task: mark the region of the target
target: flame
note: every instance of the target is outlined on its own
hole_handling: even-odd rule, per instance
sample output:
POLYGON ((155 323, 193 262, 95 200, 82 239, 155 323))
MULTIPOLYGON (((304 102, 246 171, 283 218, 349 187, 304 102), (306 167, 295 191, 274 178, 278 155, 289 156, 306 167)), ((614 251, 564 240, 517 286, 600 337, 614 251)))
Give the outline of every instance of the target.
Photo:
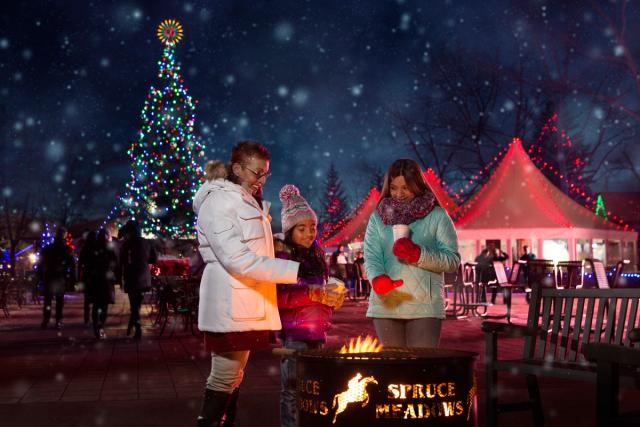
POLYGON ((354 340, 353 338, 349 340, 348 348, 346 344, 340 349, 339 354, 366 353, 374 353, 381 352, 383 348, 382 344, 379 344, 377 339, 368 335, 363 339, 359 336, 354 340))

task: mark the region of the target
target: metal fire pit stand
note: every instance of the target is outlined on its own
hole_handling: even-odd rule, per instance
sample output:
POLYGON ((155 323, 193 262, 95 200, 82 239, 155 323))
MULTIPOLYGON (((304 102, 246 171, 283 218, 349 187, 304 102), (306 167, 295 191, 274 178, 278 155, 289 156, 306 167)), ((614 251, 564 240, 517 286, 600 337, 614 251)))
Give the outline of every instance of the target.
POLYGON ((323 349, 298 352, 287 349, 273 349, 274 354, 297 358, 297 389, 298 427, 329 426, 418 426, 477 427, 477 388, 474 367, 476 353, 445 349, 411 348, 385 348, 381 353, 368 353, 339 354, 336 349, 323 349))

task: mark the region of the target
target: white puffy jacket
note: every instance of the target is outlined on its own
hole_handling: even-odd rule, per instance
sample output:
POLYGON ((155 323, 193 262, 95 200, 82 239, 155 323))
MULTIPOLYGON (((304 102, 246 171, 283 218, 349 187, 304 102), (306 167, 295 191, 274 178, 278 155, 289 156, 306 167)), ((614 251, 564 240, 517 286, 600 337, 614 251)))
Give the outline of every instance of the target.
POLYGON ((236 332, 256 330, 281 330, 277 304, 276 283, 296 283, 299 263, 274 258, 273 238, 268 214, 261 209, 253 197, 240 186, 225 180, 208 181, 199 189, 194 198, 193 208, 198 217, 197 228, 200 252, 206 264, 201 281, 198 322, 199 330, 213 332, 236 332))

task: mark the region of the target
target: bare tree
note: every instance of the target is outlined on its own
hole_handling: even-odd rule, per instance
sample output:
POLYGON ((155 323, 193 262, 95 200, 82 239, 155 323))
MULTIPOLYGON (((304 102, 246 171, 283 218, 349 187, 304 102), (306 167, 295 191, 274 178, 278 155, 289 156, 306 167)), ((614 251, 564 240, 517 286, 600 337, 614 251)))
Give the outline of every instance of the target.
POLYGON ((15 203, 13 199, 5 197, 4 202, 0 207, 0 211, 2 218, 0 225, 0 236, 6 243, 8 247, 11 269, 11 275, 15 277, 16 271, 16 259, 18 251, 21 249, 21 245, 27 243, 27 238, 31 232, 31 225, 36 218, 37 210, 30 202, 30 196, 26 195, 20 202, 15 203))
MULTIPOLYGON (((425 93, 409 103, 415 106, 409 113, 397 108, 391 115, 396 131, 396 140, 404 145, 424 167, 431 167, 446 181, 464 191, 463 198, 473 193, 487 178, 489 174, 477 175, 477 171, 490 170, 491 161, 513 136, 521 136, 527 149, 539 149, 538 163, 554 165, 542 171, 574 198, 588 198, 589 187, 604 176, 614 176, 624 172, 637 181, 638 151, 632 148, 640 128, 640 76, 637 57, 640 53, 635 45, 629 46, 631 28, 627 24, 629 2, 615 2, 608 5, 593 1, 589 4, 571 0, 568 7, 573 15, 592 12, 590 28, 606 37, 610 47, 619 57, 594 54, 589 44, 593 39, 592 32, 572 30, 573 22, 567 22, 566 14, 541 14, 539 6, 528 3, 520 4, 529 30, 514 45, 516 50, 504 55, 497 53, 488 59, 480 53, 473 54, 457 47, 440 45, 430 51, 430 58, 414 70, 416 78, 425 93), (555 113, 564 134, 543 135, 544 125, 555 113), (570 185, 569 180, 579 185, 570 185)), ((566 7, 563 2, 549 8, 566 7)), ((640 36, 634 26, 634 35, 640 36)))
POLYGON ((418 106, 408 114, 398 109, 392 111, 391 115, 396 131, 396 141, 402 141, 424 168, 430 167, 443 179, 462 188, 466 195, 472 194, 487 178, 488 174, 479 175, 477 171, 488 170, 493 163, 493 157, 514 135, 523 137, 532 132, 535 115, 544 98, 543 94, 534 91, 526 84, 524 63, 509 76, 499 62, 497 57, 490 61, 467 54, 454 54, 445 47, 439 47, 436 59, 422 64, 414 72, 426 92, 411 103, 418 106), (471 176, 475 177, 471 185, 468 180, 471 176), (467 58, 463 62, 460 57, 467 58))

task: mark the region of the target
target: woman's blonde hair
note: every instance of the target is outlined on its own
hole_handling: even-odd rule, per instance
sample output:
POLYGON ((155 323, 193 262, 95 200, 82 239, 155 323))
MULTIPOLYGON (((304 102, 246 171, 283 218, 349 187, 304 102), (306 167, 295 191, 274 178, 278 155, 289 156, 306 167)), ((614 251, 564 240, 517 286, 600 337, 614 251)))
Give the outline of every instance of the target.
POLYGON ((223 161, 219 160, 211 160, 206 163, 205 168, 205 180, 209 181, 217 179, 227 179, 227 170, 226 166, 223 161))

